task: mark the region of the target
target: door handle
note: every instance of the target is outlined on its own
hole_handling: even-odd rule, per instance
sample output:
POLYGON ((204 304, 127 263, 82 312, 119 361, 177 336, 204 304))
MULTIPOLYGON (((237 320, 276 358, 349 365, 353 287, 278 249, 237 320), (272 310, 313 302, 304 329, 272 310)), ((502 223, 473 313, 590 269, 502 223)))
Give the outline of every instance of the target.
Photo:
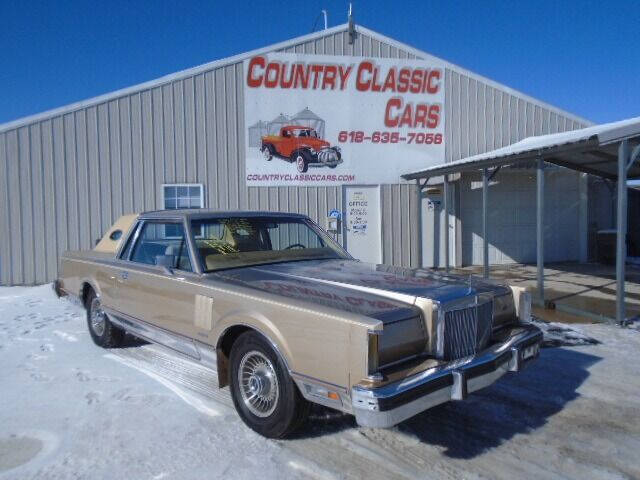
POLYGON ((121 271, 120 273, 120 277, 123 281, 128 279, 128 272, 126 271, 121 271))

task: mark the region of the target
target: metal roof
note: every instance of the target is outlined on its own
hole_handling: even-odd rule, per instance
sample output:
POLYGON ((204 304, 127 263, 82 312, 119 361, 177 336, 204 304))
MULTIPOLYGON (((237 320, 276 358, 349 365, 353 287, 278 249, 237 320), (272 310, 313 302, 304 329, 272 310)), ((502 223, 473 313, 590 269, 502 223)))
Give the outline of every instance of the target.
MULTIPOLYGON (((632 148, 640 143, 640 116, 616 122, 602 124, 566 132, 529 137, 508 146, 452 162, 438 165, 401 176, 407 180, 436 177, 442 175, 507 165, 516 166, 541 157, 547 162, 579 171, 611 179, 617 178, 618 145, 621 140, 628 139, 632 148)), ((640 178, 640 164, 636 163, 629 169, 628 178, 640 178)))
MULTIPOLYGON (((340 32, 347 32, 350 26, 346 23, 328 29, 315 32, 250 51, 221 59, 190 68, 139 84, 53 109, 0 124, 0 132, 7 131, 42 120, 65 114, 91 106, 98 105, 123 96, 148 90, 204 72, 241 62, 254 56, 278 51, 340 32)), ((355 31, 370 36, 393 47, 403 50, 421 59, 428 60, 433 59, 443 63, 445 67, 484 83, 489 86, 499 89, 504 92, 534 103, 551 111, 581 123, 592 124, 589 120, 568 112, 502 84, 421 50, 415 48, 374 31, 356 24, 355 31)))

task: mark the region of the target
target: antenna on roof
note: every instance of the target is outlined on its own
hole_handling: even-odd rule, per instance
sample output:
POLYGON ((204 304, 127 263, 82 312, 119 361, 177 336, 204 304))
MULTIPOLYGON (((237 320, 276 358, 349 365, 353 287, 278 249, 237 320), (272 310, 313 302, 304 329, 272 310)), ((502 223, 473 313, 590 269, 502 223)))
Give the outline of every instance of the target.
POLYGON ((356 37, 355 24, 353 20, 352 10, 352 3, 349 3, 348 20, 349 45, 353 44, 356 37))

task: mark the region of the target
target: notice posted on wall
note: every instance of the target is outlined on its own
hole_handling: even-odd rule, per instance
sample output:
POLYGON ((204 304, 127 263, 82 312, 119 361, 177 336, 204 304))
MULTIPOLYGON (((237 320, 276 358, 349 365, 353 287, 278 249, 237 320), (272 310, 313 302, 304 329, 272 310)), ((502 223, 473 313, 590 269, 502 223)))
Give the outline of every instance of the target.
POLYGON ((246 181, 249 186, 333 186, 345 184, 399 183, 402 174, 444 162, 444 65, 439 60, 375 59, 356 57, 277 53, 268 53, 244 60, 245 131, 246 139, 246 181))

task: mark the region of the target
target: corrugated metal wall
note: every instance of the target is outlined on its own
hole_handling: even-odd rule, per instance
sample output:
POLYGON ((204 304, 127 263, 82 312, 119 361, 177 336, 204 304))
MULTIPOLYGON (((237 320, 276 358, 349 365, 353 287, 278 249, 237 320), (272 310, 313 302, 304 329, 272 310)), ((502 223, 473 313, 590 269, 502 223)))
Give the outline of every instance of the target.
MULTIPOLYGON (((445 116, 446 160, 453 161, 508 145, 530 136, 561 132, 586 127, 586 123, 578 121, 548 107, 495 87, 451 69, 447 69, 445 79, 446 97, 445 116)), ((496 264, 532 261, 530 242, 524 241, 531 232, 527 227, 531 191, 526 171, 507 175, 499 173, 502 189, 512 195, 513 203, 490 200, 492 204, 489 218, 490 238, 490 263, 496 264), (512 208, 518 204, 523 208, 512 208)), ((458 265, 481 264, 482 260, 478 250, 482 238, 478 236, 480 208, 477 192, 471 190, 471 180, 474 176, 469 174, 456 188, 460 189, 455 213, 458 219, 456 232, 458 253, 456 259, 458 265)), ((559 237, 546 244, 548 260, 573 260, 577 258, 577 250, 567 253, 564 241, 569 240, 577 246, 580 232, 577 227, 570 231, 563 229, 559 237)), ((548 205, 556 205, 555 199, 569 200, 577 213, 580 195, 577 188, 554 195, 550 195, 548 205)), ((563 170, 559 176, 567 179, 571 185, 578 186, 580 173, 563 170)), ((547 217, 547 226, 551 226, 552 220, 556 212, 552 209, 547 217)), ((548 192, 553 191, 554 185, 551 180, 546 187, 548 192)), ((535 214, 532 222, 535 228, 535 214)))
MULTIPOLYGON (((0 132, 0 189, 3 205, 0 209, 0 285, 45 283, 56 278, 59 253, 71 249, 89 249, 120 214, 161 208, 161 184, 166 183, 201 183, 205 185, 205 206, 209 208, 279 210, 305 213, 324 226, 327 212, 342 205, 342 189, 338 187, 247 187, 244 178, 244 141, 243 64, 237 63, 190 75, 159 85, 0 132)), ((414 185, 382 185, 383 258, 385 262, 400 265, 417 265, 419 251, 417 223, 418 203, 414 185)), ((338 32, 285 49, 292 52, 402 58, 416 58, 406 52, 362 33, 358 35, 354 44, 349 45, 347 32, 338 32)))

